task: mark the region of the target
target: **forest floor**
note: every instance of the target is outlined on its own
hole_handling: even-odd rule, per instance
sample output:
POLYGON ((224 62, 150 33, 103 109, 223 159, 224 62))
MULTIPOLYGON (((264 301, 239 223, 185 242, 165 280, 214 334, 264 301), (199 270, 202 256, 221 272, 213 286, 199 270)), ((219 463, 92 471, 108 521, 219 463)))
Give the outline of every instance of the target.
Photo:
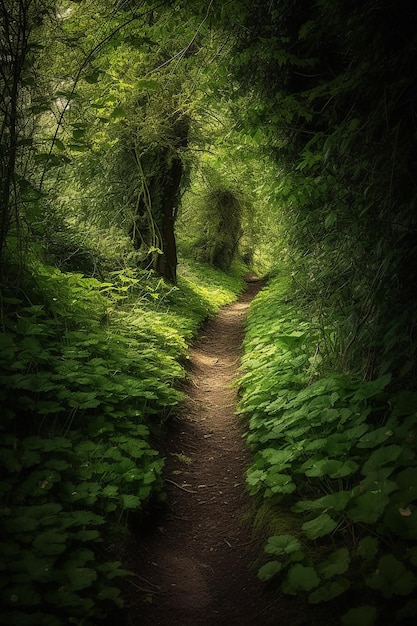
POLYGON ((232 626, 246 624, 257 626, 280 623, 286 626, 305 623, 293 598, 278 596, 257 580, 256 574, 266 537, 253 531, 254 500, 246 493, 245 473, 250 461, 250 453, 243 439, 243 425, 236 415, 237 389, 232 384, 238 376, 245 318, 250 302, 264 283, 249 278, 246 289, 238 301, 223 308, 217 316, 206 324, 190 352, 189 374, 185 386, 186 398, 172 422, 162 451, 166 459, 165 476, 167 487, 167 499, 163 511, 138 533, 136 541, 130 543, 124 565, 135 572, 127 604, 128 626, 232 626))

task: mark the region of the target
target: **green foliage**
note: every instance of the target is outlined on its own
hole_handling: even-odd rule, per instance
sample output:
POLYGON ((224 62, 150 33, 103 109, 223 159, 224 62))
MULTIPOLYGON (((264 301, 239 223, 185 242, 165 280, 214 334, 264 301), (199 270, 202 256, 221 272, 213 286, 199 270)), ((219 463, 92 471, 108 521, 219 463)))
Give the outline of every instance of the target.
POLYGON ((120 589, 113 579, 127 574, 101 544, 125 526, 129 511, 145 513, 151 500, 164 498, 162 475, 163 460, 153 444, 161 426, 183 395, 175 388, 184 375, 183 362, 187 353, 187 344, 204 318, 235 298, 242 285, 241 279, 228 277, 212 269, 191 265, 184 268, 178 289, 147 273, 131 270, 113 272, 113 281, 105 283, 76 274, 65 274, 52 267, 36 264, 31 267, 19 299, 3 290, 0 344, 0 402, 2 406, 0 459, 2 475, 0 514, 2 533, 0 570, 2 607, 1 623, 27 624, 75 622, 94 624, 122 603, 120 589))
MULTIPOLYGON (((247 439, 254 453, 253 462, 246 475, 249 492, 266 500, 276 509, 278 505, 291 509, 299 518, 293 533, 270 537, 264 552, 273 557, 258 570, 261 581, 280 577, 282 592, 292 595, 303 592, 311 604, 330 602, 339 596, 349 598, 348 592, 354 585, 356 602, 362 598, 378 607, 384 599, 412 595, 417 585, 417 576, 413 549, 417 537, 415 523, 416 440, 414 436, 416 425, 416 394, 410 391, 391 391, 392 376, 388 373, 373 380, 364 381, 359 378, 324 370, 323 362, 317 363, 317 344, 321 340, 323 331, 313 318, 308 320, 305 302, 290 287, 287 279, 280 276, 270 280, 268 285, 256 298, 250 310, 243 361, 244 372, 240 380, 241 398, 238 410, 248 421, 247 439)), ((346 623, 351 623, 352 615, 370 624, 375 620, 376 611, 360 607, 346 614, 346 623)), ((324 332, 331 334, 334 330, 329 326, 324 332)))
MULTIPOLYGON (((248 440, 254 452, 254 462, 248 473, 248 489, 260 498, 289 507, 301 518, 294 532, 306 556, 297 568, 281 556, 259 572, 265 580, 276 574, 286 592, 302 591, 312 604, 337 598, 337 606, 346 608, 343 624, 406 623, 415 608, 412 601, 399 611, 400 601, 414 591, 416 570, 411 557, 415 538, 415 432, 416 418, 415 353, 416 279, 413 263, 416 251, 416 190, 405 183, 416 162, 415 138, 408 130, 415 125, 415 87, 416 37, 405 1, 395 8, 387 1, 359 4, 285 0, 278 5, 256 1, 240 3, 241 36, 234 48, 233 74, 248 97, 238 119, 240 128, 275 159, 277 180, 270 199, 281 211, 284 264, 276 269, 292 279, 291 289, 276 279, 254 305, 248 332, 240 409, 248 421, 248 440), (320 580, 313 589, 314 576, 312 567, 320 580), (352 609, 351 600, 363 605, 352 609)), ((232 17, 226 10, 225 22, 232 17)))
MULTIPOLYGON (((158 280, 149 269, 152 265, 164 274, 164 257, 169 247, 171 279, 177 262, 173 229, 179 207, 179 194, 195 179, 185 199, 179 231, 184 253, 196 247, 213 264, 227 267, 238 238, 241 258, 265 272, 280 257, 290 261, 283 269, 293 282, 291 288, 276 279, 254 305, 247 338, 240 410, 247 417, 254 460, 247 477, 250 493, 268 502, 288 504, 299 521, 293 536, 274 534, 266 548, 273 557, 259 572, 264 581, 281 574, 285 593, 303 593, 313 605, 360 594, 362 606, 350 608, 341 622, 371 625, 380 617, 375 604, 409 596, 416 587, 416 445, 415 441, 416 189, 410 181, 415 170, 415 9, 385 0, 362 3, 295 0, 267 3, 256 0, 226 3, 118 3, 109 10, 107 1, 54 4, 46 0, 3 2, 0 50, 5 60, 0 88, 4 99, 0 133, 2 297, 0 348, 0 400, 3 404, 1 461, 5 469, 3 519, 12 540, 4 550, 14 567, 3 569, 7 623, 59 623, 61 616, 80 623, 97 619, 120 596, 106 581, 119 573, 117 564, 91 565, 107 522, 120 523, 128 510, 143 509, 151 497, 161 497, 161 460, 149 442, 180 398, 174 384, 182 377, 187 344, 202 320, 241 290, 242 282, 191 263, 181 271, 177 289, 158 280), (198 202, 206 203, 201 219, 198 202)), ((399 623, 416 612, 412 600, 393 616, 399 623)))
POLYGON ((327 339, 333 350, 333 368, 357 371, 358 365, 364 378, 372 379, 390 371, 402 380, 415 378, 415 339, 409 322, 415 317, 414 272, 409 270, 416 247, 415 191, 403 182, 415 162, 415 142, 408 130, 415 120, 411 94, 415 85, 414 66, 417 47, 415 34, 410 25, 410 14, 404 1, 398 11, 387 1, 358 6, 342 1, 337 7, 326 1, 314 4, 302 1, 286 0, 278 7, 257 1, 242 3, 240 10, 243 32, 235 47, 234 75, 244 91, 258 94, 247 99, 239 118, 240 126, 248 136, 259 138, 276 162, 277 183, 273 195, 274 204, 280 206, 287 246, 291 251, 294 274, 322 324, 334 323, 334 336, 327 339))
MULTIPOLYGON (((234 254, 260 275, 269 270, 282 242, 282 219, 274 204, 277 188, 275 164, 259 143, 246 133, 242 134, 236 127, 236 112, 247 107, 247 98, 241 97, 237 100, 230 98, 225 102, 205 101, 206 115, 198 117, 199 129, 192 137, 193 142, 190 147, 201 151, 201 146, 205 148, 197 162, 193 163, 190 176, 190 186, 183 198, 177 224, 178 245, 181 253, 212 263, 218 255, 218 262, 226 262, 234 254)), ((217 82, 213 82, 212 88, 216 89, 217 82)))
POLYGON ((194 254, 199 260, 227 272, 231 265, 242 234, 242 204, 237 195, 230 190, 217 187, 208 190, 200 201, 200 214, 196 216, 200 227, 194 247, 194 254))
POLYGON ((376 622, 377 612, 376 608, 372 606, 367 605, 359 607, 350 609, 342 619, 342 624, 345 626, 374 626, 376 622))

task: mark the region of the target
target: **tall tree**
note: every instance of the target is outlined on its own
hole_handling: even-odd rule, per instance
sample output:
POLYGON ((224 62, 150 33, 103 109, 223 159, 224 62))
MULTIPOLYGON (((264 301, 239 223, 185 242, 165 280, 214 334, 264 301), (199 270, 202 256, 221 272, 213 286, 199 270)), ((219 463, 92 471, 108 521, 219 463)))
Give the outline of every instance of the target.
MULTIPOLYGON (((114 223, 120 224, 131 236, 141 265, 153 268, 166 279, 175 282, 177 259, 174 227, 182 190, 187 183, 188 146, 193 127, 193 113, 202 92, 199 77, 204 58, 209 53, 199 42, 199 23, 192 14, 179 13, 175 4, 168 7, 154 5, 152 11, 143 12, 147 19, 131 21, 103 46, 80 85, 67 114, 67 130, 72 129, 73 137, 68 142, 65 131, 58 138, 68 144, 75 167, 74 172, 79 192, 84 193, 89 188, 98 212, 114 223)), ((82 30, 87 30, 91 39, 87 18, 92 8, 78 6, 64 23, 67 37, 77 38, 82 30)), ((112 20, 121 20, 119 12, 112 20)))
POLYGON ((36 36, 46 16, 51 16, 54 5, 54 0, 1 0, 0 5, 0 203, 0 263, 2 258, 7 235, 12 224, 18 225, 20 208, 23 202, 31 200, 36 193, 25 176, 25 150, 32 142, 30 134, 32 128, 30 112, 32 90, 35 84, 34 70, 36 65, 36 53, 41 44, 36 36))
POLYGON ((145 245, 145 263, 149 264, 162 276, 172 282, 176 282, 177 257, 175 227, 180 199, 180 193, 184 170, 182 153, 188 146, 190 121, 188 114, 177 111, 167 114, 167 135, 161 137, 156 145, 145 146, 135 145, 133 151, 138 173, 141 178, 141 185, 133 217, 132 236, 135 247, 139 250, 145 245))

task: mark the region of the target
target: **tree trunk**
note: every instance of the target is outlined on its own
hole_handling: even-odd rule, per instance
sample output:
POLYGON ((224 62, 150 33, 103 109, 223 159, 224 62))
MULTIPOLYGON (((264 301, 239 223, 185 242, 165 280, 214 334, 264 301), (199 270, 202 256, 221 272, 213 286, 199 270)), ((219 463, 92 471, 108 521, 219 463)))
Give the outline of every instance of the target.
POLYGON ((164 183, 165 185, 161 206, 162 216, 161 214, 160 228, 161 246, 162 254, 157 254, 155 266, 155 270, 165 279, 176 284, 177 252, 175 233, 175 228, 176 212, 183 170, 182 160, 178 157, 173 160, 170 171, 166 174, 169 181, 164 183))

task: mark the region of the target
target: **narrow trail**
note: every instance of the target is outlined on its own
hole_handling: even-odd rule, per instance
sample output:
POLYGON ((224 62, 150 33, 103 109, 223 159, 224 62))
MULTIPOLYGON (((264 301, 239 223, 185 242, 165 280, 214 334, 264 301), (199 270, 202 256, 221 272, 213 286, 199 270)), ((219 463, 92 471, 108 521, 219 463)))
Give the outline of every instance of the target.
POLYGON ((240 351, 247 309, 252 299, 263 285, 259 282, 250 282, 239 300, 221 310, 217 317, 208 323, 190 353, 190 371, 185 391, 187 396, 170 431, 170 438, 164 451, 166 458, 165 476, 168 494, 165 514, 158 518, 155 526, 146 533, 135 554, 130 556, 137 575, 137 595, 129 614, 129 626, 212 626, 252 624, 256 626, 271 623, 268 608, 271 598, 257 579, 255 562, 262 554, 264 537, 255 537, 247 516, 254 504, 245 489, 245 471, 250 461, 249 452, 242 438, 243 427, 236 415, 237 390, 231 385, 238 375, 240 351))

